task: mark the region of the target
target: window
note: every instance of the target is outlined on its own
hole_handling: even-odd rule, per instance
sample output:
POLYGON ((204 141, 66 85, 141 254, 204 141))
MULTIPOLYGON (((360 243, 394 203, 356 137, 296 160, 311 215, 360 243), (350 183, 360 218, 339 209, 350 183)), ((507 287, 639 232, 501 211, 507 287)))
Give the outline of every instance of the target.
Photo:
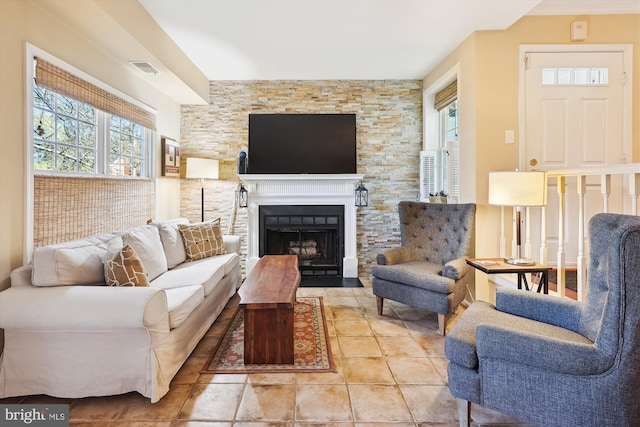
POLYGON ((435 94, 433 115, 435 119, 431 122, 434 128, 434 138, 430 149, 421 153, 421 200, 428 200, 428 196, 446 194, 449 203, 458 203, 460 198, 460 155, 458 137, 458 119, 457 80, 435 94))
POLYGON ((460 182, 459 177, 460 173, 459 166, 458 124, 457 103, 456 100, 439 111, 440 118, 439 145, 440 167, 438 171, 438 182, 440 182, 442 191, 448 194, 451 203, 457 203, 460 192, 459 184, 460 182))
POLYGON ((141 126, 116 116, 111 116, 110 120, 109 139, 109 171, 111 175, 142 177, 143 175, 145 160, 145 129, 141 126))
POLYGON ((33 162, 35 171, 47 171, 65 174, 86 174, 140 178, 151 177, 151 149, 155 125, 155 117, 138 107, 41 59, 36 59, 36 81, 33 92, 33 127, 34 137, 33 162), (150 130, 145 125, 154 126, 150 130))
POLYGON ((34 168, 38 170, 84 173, 96 173, 97 145, 96 131, 97 125, 97 111, 92 107, 35 85, 34 90, 34 168))

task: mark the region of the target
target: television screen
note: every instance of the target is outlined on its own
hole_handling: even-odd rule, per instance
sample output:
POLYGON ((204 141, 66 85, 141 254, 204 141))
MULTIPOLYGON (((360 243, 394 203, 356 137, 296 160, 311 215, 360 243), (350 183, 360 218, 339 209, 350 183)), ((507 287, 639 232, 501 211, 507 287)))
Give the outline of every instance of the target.
POLYGON ((249 114, 248 172, 254 174, 356 174, 356 114, 249 114))

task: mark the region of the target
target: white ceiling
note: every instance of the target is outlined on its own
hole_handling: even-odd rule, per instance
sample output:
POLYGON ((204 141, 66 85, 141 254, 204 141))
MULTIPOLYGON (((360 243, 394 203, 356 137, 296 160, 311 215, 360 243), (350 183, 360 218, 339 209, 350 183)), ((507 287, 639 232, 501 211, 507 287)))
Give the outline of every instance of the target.
POLYGON ((203 73, 211 80, 408 79, 421 79, 475 30, 506 29, 525 14, 640 13, 640 0, 542 0, 474 0, 139 0, 145 9, 203 73))

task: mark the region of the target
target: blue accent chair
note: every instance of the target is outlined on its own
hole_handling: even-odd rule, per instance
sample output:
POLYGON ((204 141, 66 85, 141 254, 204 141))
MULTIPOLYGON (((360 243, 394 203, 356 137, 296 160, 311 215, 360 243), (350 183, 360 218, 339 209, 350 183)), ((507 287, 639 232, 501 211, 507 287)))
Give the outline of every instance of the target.
POLYGON ((460 426, 470 426, 471 402, 513 416, 531 424, 549 427, 557 426, 606 427, 640 426, 640 217, 617 214, 596 214, 589 223, 590 247, 587 291, 583 302, 511 289, 497 289, 495 306, 479 301, 473 303, 460 317, 445 339, 445 355, 449 359, 448 376, 450 391, 457 401, 460 426))
POLYGON ((382 315, 385 298, 419 308, 438 313, 438 327, 441 335, 445 335, 447 316, 455 311, 466 295, 470 268, 466 263, 466 257, 470 254, 475 218, 476 204, 438 204, 403 201, 398 204, 401 238, 401 246, 387 250, 377 256, 377 265, 372 266, 372 289, 377 298, 378 313, 382 315))

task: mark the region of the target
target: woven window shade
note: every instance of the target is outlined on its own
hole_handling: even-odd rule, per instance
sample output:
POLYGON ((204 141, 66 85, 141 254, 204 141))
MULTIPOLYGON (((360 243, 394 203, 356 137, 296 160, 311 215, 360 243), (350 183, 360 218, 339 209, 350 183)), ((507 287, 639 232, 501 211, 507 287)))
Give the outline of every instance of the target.
POLYGON ((97 234, 110 233, 114 231, 146 224, 148 219, 153 218, 155 210, 155 185, 153 180, 63 177, 41 176, 35 175, 34 180, 34 246, 38 247, 78 239, 97 234))
POLYGON ((90 105, 99 110, 127 119, 148 129, 156 130, 156 118, 154 114, 105 90, 70 73, 40 58, 36 58, 36 81, 37 85, 54 91, 65 96, 90 105))
POLYGON ((457 80, 456 80, 437 93, 436 93, 435 97, 434 108, 439 111, 456 100, 457 98, 457 80))

